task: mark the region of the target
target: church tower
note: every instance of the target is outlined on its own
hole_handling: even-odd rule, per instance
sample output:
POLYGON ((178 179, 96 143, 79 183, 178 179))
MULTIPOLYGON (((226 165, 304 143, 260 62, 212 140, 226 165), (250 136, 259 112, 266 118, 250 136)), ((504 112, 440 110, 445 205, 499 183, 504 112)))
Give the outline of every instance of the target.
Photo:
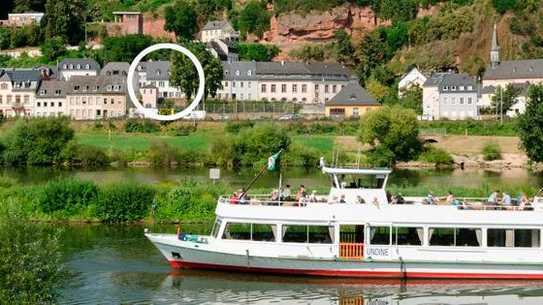
POLYGON ((500 48, 497 41, 497 35, 496 24, 494 24, 492 40, 492 44, 490 52, 490 57, 491 67, 493 68, 497 67, 500 63, 500 48))

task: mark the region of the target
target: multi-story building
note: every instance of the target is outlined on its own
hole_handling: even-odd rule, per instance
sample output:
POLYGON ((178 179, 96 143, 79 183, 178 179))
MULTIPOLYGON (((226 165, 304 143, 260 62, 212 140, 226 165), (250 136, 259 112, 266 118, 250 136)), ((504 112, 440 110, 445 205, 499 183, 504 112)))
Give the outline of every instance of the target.
POLYGON ((207 43, 213 40, 231 41, 239 39, 240 33, 237 31, 235 31, 231 24, 227 21, 221 21, 215 20, 217 21, 210 21, 205 25, 200 34, 200 38, 202 42, 207 43))
POLYGON ((171 99, 184 97, 179 87, 173 86, 170 82, 170 71, 171 63, 168 61, 148 61, 146 62, 142 62, 138 65, 136 70, 139 78, 139 87, 150 86, 154 86, 158 88, 160 98, 171 98, 171 99))
POLYGON ((223 62, 224 81, 222 89, 217 92, 222 99, 253 100, 284 101, 303 103, 323 104, 338 93, 352 78, 350 71, 338 63, 313 63, 309 64, 298 62, 223 62))
POLYGON ((8 20, 0 20, 0 26, 11 27, 20 27, 33 24, 39 24, 45 13, 37 12, 27 12, 23 13, 14 13, 8 14, 8 20))
POLYGON ((426 81, 428 77, 423 73, 418 70, 418 68, 414 67, 407 73, 402 76, 398 84, 398 95, 401 96, 403 95, 404 91, 408 90, 413 87, 417 86, 421 88, 426 81))
POLYGON ((126 115, 127 109, 126 78, 121 76, 72 76, 67 83, 68 86, 66 95, 68 115, 73 119, 78 120, 93 120, 98 119, 122 117, 126 115))
POLYGON ((98 75, 100 71, 100 67, 98 63, 93 59, 81 58, 71 58, 69 59, 65 59, 60 62, 57 67, 58 74, 56 78, 68 81, 73 76, 94 76, 98 75))
POLYGON ((447 72, 445 73, 433 73, 423 85, 423 119, 434 120, 446 118, 455 120, 456 119, 478 118, 479 113, 477 104, 478 98, 478 94, 477 85, 472 77, 463 73, 462 74, 447 72))
POLYGON ((33 111, 33 106, 36 92, 41 80, 41 74, 39 70, 33 69, 21 69, 17 70, 4 70, 0 71, 0 114, 7 117, 22 116, 31 116, 33 111))
POLYGON ((45 117, 66 116, 69 114, 66 100, 66 96, 68 87, 68 83, 61 80, 45 80, 47 81, 42 81, 38 89, 33 109, 33 116, 38 117, 45 117))

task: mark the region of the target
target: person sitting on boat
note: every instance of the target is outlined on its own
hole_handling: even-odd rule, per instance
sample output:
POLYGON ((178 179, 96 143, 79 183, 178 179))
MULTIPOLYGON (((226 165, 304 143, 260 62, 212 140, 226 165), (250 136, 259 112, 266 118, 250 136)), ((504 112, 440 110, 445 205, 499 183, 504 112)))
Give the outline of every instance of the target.
POLYGON ((528 209, 530 207, 530 203, 528 197, 524 194, 526 193, 521 193, 520 199, 520 203, 519 208, 522 210, 528 209))
POLYGON ((359 195, 357 195, 357 203, 360 204, 365 204, 365 200, 359 195))
POLYGON ((343 193, 340 198, 339 203, 346 203, 346 197, 343 193))
POLYGON ((296 200, 299 201, 304 198, 307 197, 307 193, 305 189, 305 187, 304 185, 300 185, 300 187, 296 195, 296 200))
POLYGON ((281 191, 281 199, 287 201, 291 200, 291 193, 290 186, 288 183, 281 191))
POLYGON ((425 200, 425 203, 430 205, 434 205, 436 204, 436 200, 432 192, 430 191, 427 196, 425 200))
POLYGON ((280 201, 279 200, 279 191, 278 189, 274 189, 272 192, 270 197, 272 202, 280 201))
POLYGON ((246 193, 245 189, 240 189, 238 192, 238 196, 239 204, 249 204, 250 197, 249 199, 249 197, 246 193))
POLYGON ((239 199, 238 196, 239 196, 237 192, 232 192, 234 193, 230 196, 229 201, 230 204, 237 204, 239 203, 239 199))
POLYGON ((489 196, 487 200, 487 204, 489 205, 493 205, 494 206, 498 205, 498 198, 499 190, 495 190, 497 191, 492 192, 489 196))
POLYGON ((510 209, 512 205, 512 201, 511 196, 507 193, 504 192, 503 195, 502 204, 505 208, 506 209, 510 209))
POLYGON ((309 201, 314 203, 319 201, 318 200, 316 193, 317 193, 316 190, 313 190, 309 198, 309 201))

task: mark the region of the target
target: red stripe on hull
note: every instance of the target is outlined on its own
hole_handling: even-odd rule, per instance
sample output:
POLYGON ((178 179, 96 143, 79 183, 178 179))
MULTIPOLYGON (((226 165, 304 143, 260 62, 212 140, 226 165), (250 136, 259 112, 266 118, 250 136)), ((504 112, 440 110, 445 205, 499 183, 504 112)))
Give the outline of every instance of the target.
POLYGON ((488 273, 456 273, 422 272, 408 272, 404 273, 400 272, 378 271, 336 270, 287 269, 275 268, 243 267, 225 265, 200 263, 180 261, 170 261, 171 267, 175 269, 194 269, 209 270, 230 271, 273 274, 282 275, 305 275, 335 277, 349 277, 372 278, 406 278, 429 279, 475 279, 532 280, 543 280, 543 274, 510 274, 488 273))

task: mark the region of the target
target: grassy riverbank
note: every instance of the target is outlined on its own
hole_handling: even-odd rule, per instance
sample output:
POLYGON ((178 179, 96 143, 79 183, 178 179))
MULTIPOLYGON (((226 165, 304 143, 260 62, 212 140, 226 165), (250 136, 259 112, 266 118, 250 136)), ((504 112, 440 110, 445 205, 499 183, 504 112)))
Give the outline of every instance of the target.
MULTIPOLYGON (((225 184, 199 183, 189 180, 167 184, 151 185, 134 183, 96 184, 91 182, 74 179, 66 179, 54 180, 44 184, 30 185, 22 185, 5 178, 0 181, 0 205, 16 207, 26 216, 36 221, 47 222, 96 222, 109 223, 132 222, 159 223, 206 223, 213 220, 215 208, 218 196, 231 194, 235 188, 225 184)), ((529 185, 485 184, 471 187, 422 186, 392 185, 388 188, 392 193, 400 193, 405 196, 424 196, 430 191, 437 196, 445 196, 449 190, 458 197, 486 197, 492 191, 496 189, 507 192, 515 196, 521 191, 533 196, 537 191, 536 187, 529 185)), ((254 194, 271 193, 271 188, 250 190, 254 194)), ((316 189, 321 194, 327 194, 329 190, 325 185, 316 189)))

